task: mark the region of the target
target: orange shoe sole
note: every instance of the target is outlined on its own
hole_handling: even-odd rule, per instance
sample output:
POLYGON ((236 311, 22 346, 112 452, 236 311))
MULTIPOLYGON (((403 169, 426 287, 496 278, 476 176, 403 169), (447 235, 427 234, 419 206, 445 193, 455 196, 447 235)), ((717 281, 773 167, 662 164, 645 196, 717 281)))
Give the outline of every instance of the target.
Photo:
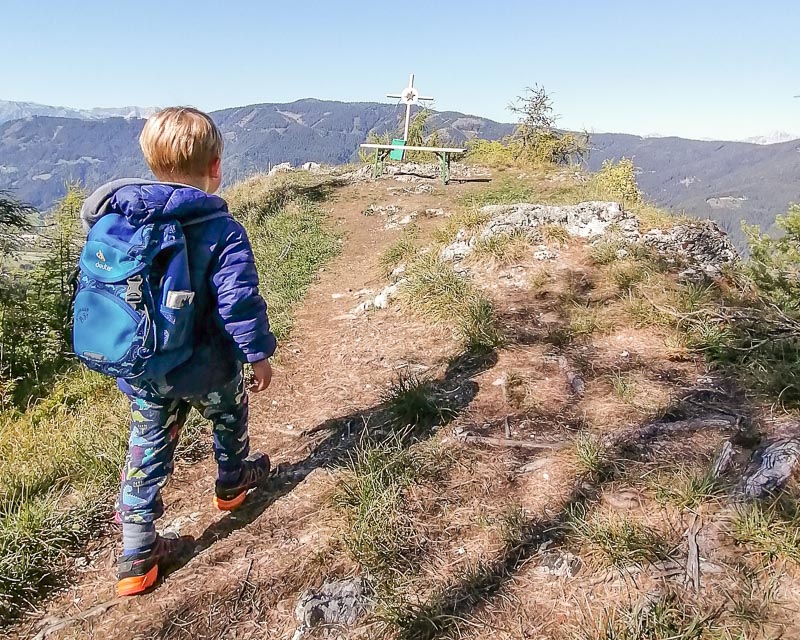
POLYGON ((158 576, 158 566, 156 565, 143 576, 138 576, 125 578, 119 581, 117 585, 117 592, 119 596, 131 596, 140 594, 144 592, 154 585, 158 576))
POLYGON ((243 491, 241 494, 230 500, 224 500, 219 498, 215 495, 213 499, 213 504, 218 510, 225 511, 232 511, 239 507, 245 500, 247 495, 247 491, 243 491))

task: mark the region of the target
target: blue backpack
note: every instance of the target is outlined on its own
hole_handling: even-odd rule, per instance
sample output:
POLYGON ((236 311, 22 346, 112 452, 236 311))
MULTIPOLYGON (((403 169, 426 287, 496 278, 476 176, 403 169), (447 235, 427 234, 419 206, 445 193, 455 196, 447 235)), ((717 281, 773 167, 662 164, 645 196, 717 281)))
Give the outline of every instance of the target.
POLYGON ((194 305, 184 233, 178 220, 168 219, 133 227, 124 215, 106 214, 97 221, 90 231, 80 258, 73 307, 73 348, 77 357, 92 370, 137 384, 163 382, 165 375, 191 357, 194 319, 194 305))

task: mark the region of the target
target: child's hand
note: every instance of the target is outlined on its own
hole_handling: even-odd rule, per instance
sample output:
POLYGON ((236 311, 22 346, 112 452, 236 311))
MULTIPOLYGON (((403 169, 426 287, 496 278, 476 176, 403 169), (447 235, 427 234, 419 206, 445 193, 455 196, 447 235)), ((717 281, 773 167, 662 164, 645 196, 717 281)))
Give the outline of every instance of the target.
POLYGON ((254 376, 253 384, 249 388, 249 390, 254 393, 259 393, 265 391, 270 384, 272 377, 272 369, 268 358, 260 361, 251 363, 254 376))

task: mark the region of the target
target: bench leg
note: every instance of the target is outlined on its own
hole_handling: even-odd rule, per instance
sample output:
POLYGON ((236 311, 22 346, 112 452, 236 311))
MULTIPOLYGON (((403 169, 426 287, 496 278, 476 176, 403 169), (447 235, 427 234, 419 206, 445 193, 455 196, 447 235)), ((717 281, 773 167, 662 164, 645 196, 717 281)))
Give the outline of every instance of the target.
POLYGON ((443 184, 446 185, 449 183, 450 177, 450 155, 446 152, 440 152, 439 156, 441 160, 441 175, 443 184))

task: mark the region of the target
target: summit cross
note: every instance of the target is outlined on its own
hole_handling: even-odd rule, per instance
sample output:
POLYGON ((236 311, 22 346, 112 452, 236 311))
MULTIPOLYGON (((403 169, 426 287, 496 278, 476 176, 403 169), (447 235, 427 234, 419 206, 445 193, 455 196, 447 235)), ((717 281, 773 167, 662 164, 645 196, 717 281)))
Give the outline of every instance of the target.
POLYGON ((407 143, 409 133, 411 109, 413 105, 419 104, 420 101, 432 101, 434 97, 428 97, 420 96, 418 91, 414 86, 414 75, 412 72, 409 79, 409 85, 399 94, 387 94, 387 97, 392 98, 399 99, 402 103, 406 105, 406 110, 404 132, 404 136, 403 140, 407 143))

